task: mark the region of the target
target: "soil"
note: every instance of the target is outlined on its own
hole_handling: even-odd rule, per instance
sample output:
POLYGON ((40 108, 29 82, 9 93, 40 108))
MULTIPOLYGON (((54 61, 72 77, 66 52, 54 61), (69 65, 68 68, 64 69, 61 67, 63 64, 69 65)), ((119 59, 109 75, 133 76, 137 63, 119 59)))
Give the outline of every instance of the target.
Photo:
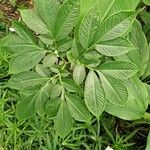
POLYGON ((33 0, 16 0, 16 2, 14 6, 11 4, 9 0, 0 0, 0 14, 1 14, 0 18, 0 22, 4 22, 6 23, 11 22, 9 21, 16 19, 14 20, 18 20, 20 15, 19 14, 18 8, 29 8, 33 7, 33 0))

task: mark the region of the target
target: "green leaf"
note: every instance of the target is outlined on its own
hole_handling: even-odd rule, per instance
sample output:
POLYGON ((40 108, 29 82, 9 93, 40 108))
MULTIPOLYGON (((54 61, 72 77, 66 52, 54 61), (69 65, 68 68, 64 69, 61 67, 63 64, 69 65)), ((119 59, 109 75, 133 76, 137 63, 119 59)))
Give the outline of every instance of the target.
POLYGON ((9 65, 9 74, 13 74, 22 73, 20 72, 28 71, 41 61, 41 60, 44 56, 46 52, 47 51, 41 51, 34 49, 31 51, 25 52, 18 55, 12 59, 9 65))
POLYGON ((45 113, 45 109, 47 101, 48 103, 49 97, 47 93, 47 88, 48 84, 47 84, 41 88, 35 96, 36 101, 35 102, 35 109, 37 113, 41 116, 43 116, 45 113))
POLYGON ((42 76, 37 73, 32 71, 27 71, 29 72, 23 72, 16 75, 12 76, 7 85, 7 87, 13 88, 19 90, 21 90, 27 87, 33 86, 33 87, 47 82, 48 80, 49 79, 42 76))
POLYGON ((82 20, 91 9, 97 4, 98 0, 80 0, 80 13, 78 17, 78 20, 75 31, 75 37, 79 38, 78 37, 80 25, 82 20))
POLYGON ((122 55, 129 52, 130 51, 135 49, 135 47, 131 45, 131 43, 124 38, 117 38, 117 39, 109 41, 103 42, 100 43, 95 46, 95 49, 100 53, 106 56, 117 56, 122 55))
POLYGON ((35 68, 35 71, 39 74, 44 77, 48 77, 49 73, 47 72, 49 72, 48 68, 44 68, 42 64, 37 64, 35 68))
POLYGON ((62 86, 58 84, 57 84, 55 85, 54 85, 51 91, 51 94, 50 95, 52 99, 54 99, 59 96, 60 96, 60 95, 62 92, 62 86))
POLYGON ((150 148, 150 131, 147 138, 147 143, 146 150, 149 150, 150 148))
MULTIPOLYGON (((29 40, 18 36, 19 35, 9 35, 7 36, 2 39, 0 45, 1 43, 1 48, 4 49, 5 52, 12 54, 20 54, 24 52, 31 51, 29 50, 36 49, 40 50, 43 48, 37 47, 39 46, 30 42, 29 41, 29 40)), ((32 40, 32 39, 30 40, 31 42, 32 40)))
POLYGON ((91 50, 93 51, 88 51, 84 53, 84 58, 90 60, 98 59, 102 58, 103 55, 99 53, 95 50, 91 50))
POLYGON ((31 29, 30 31, 23 23, 15 21, 14 21, 12 23, 13 28, 15 28, 15 31, 19 36, 20 37, 25 40, 29 43, 34 44, 36 44, 36 40, 32 32, 31 33, 31 29))
POLYGON ((145 24, 146 25, 150 25, 150 16, 149 12, 145 11, 144 11, 142 12, 141 13, 141 17, 145 24))
MULTIPOLYGON (((114 57, 116 61, 127 61, 132 63, 136 65, 138 69, 138 71, 142 70, 141 69, 141 64, 140 55, 138 51, 136 50, 138 49, 133 49, 135 50, 130 51, 127 53, 126 54, 114 57)), ((140 78, 140 75, 141 77, 140 72, 138 72, 140 78)))
POLYGON ((145 4, 150 6, 150 0, 143 0, 143 1, 145 4))
POLYGON ((83 18, 88 11, 89 13, 89 10, 93 7, 94 7, 98 0, 80 0, 80 6, 81 4, 80 9, 80 17, 78 18, 83 18))
POLYGON ((32 117, 35 113, 35 99, 33 97, 35 96, 33 95, 30 96, 25 98, 18 103, 16 110, 16 114, 18 119, 22 121, 23 121, 29 118, 30 117, 32 117))
POLYGON ((86 74, 85 67, 82 65, 78 65, 74 68, 73 73, 73 78, 74 80, 78 85, 81 84, 84 80, 86 76, 86 74))
POLYGON ((95 33, 99 24, 98 19, 97 11, 95 10, 95 6, 93 9, 89 11, 85 17, 83 19, 80 26, 79 33, 79 38, 80 42, 84 49, 87 49, 91 44, 93 40, 94 36, 95 33))
POLYGON ((58 12, 60 5, 60 3, 56 0, 34 0, 35 12, 36 10, 36 12, 39 17, 47 27, 53 34, 54 31, 55 23, 58 12))
POLYGON ((42 34, 46 34, 50 33, 49 29, 47 27, 41 19, 42 18, 38 17, 35 11, 27 9, 28 10, 20 10, 20 13, 22 18, 24 22, 29 28, 37 33, 42 34))
POLYGON ((76 120, 85 122, 90 123, 91 117, 90 113, 87 108, 83 100, 78 97, 78 96, 71 94, 67 94, 65 95, 68 107, 71 114, 76 120))
POLYGON ((75 60, 79 58, 79 52, 80 54, 79 49, 77 43, 78 42, 74 39, 72 43, 71 50, 67 52, 67 58, 70 62, 74 62, 75 60))
POLYGON ((99 63, 103 60, 102 59, 96 58, 90 59, 86 59, 82 57, 80 60, 80 63, 85 65, 86 66, 90 68, 95 68, 101 64, 99 63))
POLYGON ((91 113, 99 119, 100 116, 104 110, 106 102, 105 95, 104 97, 104 92, 101 85, 100 81, 97 76, 94 72, 95 71, 90 71, 86 79, 85 84, 84 96, 86 105, 88 109, 89 109, 91 113))
POLYGON ((135 12, 132 12, 129 11, 125 12, 120 12, 111 16, 103 22, 101 26, 98 28, 97 33, 94 39, 94 43, 93 44, 104 41, 112 40, 125 35, 125 34, 129 29, 132 25, 133 21, 135 20, 135 16, 136 16, 135 12))
POLYGON ((149 66, 150 62, 150 43, 148 48, 149 52, 149 60, 147 64, 147 67, 144 74, 144 77, 146 77, 150 76, 150 64, 149 66))
POLYGON ((79 92, 80 91, 80 87, 71 79, 63 79, 62 81, 63 85, 67 91, 68 90, 70 92, 79 92))
POLYGON ((55 26, 55 39, 58 41, 66 37, 71 31, 75 25, 79 12, 79 4, 78 0, 74 1, 75 0, 68 0, 62 5, 61 6, 58 13, 55 26))
POLYGON ((72 45, 72 40, 68 41, 66 41, 60 45, 59 45, 57 49, 58 49, 58 51, 62 52, 66 52, 69 48, 70 50, 70 48, 72 45))
MULTIPOLYGON (((102 22, 108 14, 114 4, 116 0, 99 0, 99 5, 98 6, 100 19, 101 21, 102 22)), ((117 13, 117 10, 116 11, 117 13)))
POLYGON ((112 77, 107 75, 103 75, 103 74, 99 72, 100 79, 102 83, 102 86, 105 92, 105 96, 107 100, 116 105, 120 105, 125 106, 126 104, 127 99, 128 97, 128 93, 126 88, 122 83, 121 81, 112 77))
POLYGON ((145 35, 143 31, 142 32, 142 27, 139 21, 136 20, 133 25, 133 27, 129 35, 129 39, 133 44, 136 48, 137 47, 139 48, 137 49, 139 54, 140 54, 140 58, 142 67, 141 70, 141 74, 143 74, 144 73, 146 68, 148 64, 147 64, 149 60, 149 52, 147 40, 145 35), (141 41, 143 42, 140 42, 141 41))
POLYGON ((56 117, 54 119, 54 126, 57 133, 61 138, 64 138, 68 135, 72 128, 73 122, 73 120, 68 108, 66 102, 64 101, 62 101, 62 103, 60 107, 56 117))
POLYGON ((50 45, 53 45, 54 41, 53 42, 53 37, 49 36, 51 35, 43 34, 45 35, 40 35, 39 38, 44 44, 52 46, 50 45))
POLYGON ((30 33, 30 30, 20 23, 15 23, 14 21, 14 25, 16 28, 16 32, 17 32, 19 36, 14 35, 10 35, 3 39, 2 42, 5 44, 2 44, 2 48, 7 49, 12 54, 14 54, 9 65, 9 73, 11 74, 15 74, 32 69, 35 65, 39 63, 44 56, 46 52, 47 51, 37 45, 35 38, 34 39, 31 31, 30 33))
POLYGON ((104 74, 106 74, 116 78, 122 79, 126 79, 134 75, 138 70, 138 69, 133 63, 125 61, 109 61, 111 62, 107 62, 101 65, 100 64, 99 70, 104 74))
POLYGON ((48 101, 45 107, 45 112, 48 116, 52 117, 56 116, 60 106, 61 102, 61 101, 58 97, 57 99, 53 99, 48 101))
POLYGON ((43 66, 46 67, 50 67, 54 65, 57 61, 58 60, 56 55, 52 54, 48 54, 50 55, 45 56, 43 62, 43 66))
POLYGON ((150 103, 150 85, 146 83, 145 84, 149 97, 149 105, 150 103))
POLYGON ((119 12, 125 11, 130 10, 128 11, 134 10, 135 10, 135 9, 138 5, 140 1, 141 0, 127 0, 129 1, 121 0, 99 0, 99 6, 98 4, 99 11, 101 22, 105 19, 109 17, 109 16, 119 12))
POLYGON ((114 104, 109 101, 106 106, 105 111, 111 114, 112 115, 116 116, 122 119, 129 120, 133 120, 140 119, 144 114, 147 108, 148 104, 148 94, 145 86, 139 79, 135 78, 134 78, 130 80, 128 80, 123 82, 124 85, 127 89, 128 93, 128 98, 125 106, 122 106, 114 104))
POLYGON ((41 87, 41 85, 37 85, 33 86, 28 86, 24 88, 22 88, 18 89, 20 88, 16 89, 19 90, 19 93, 24 96, 27 97, 30 95, 35 95, 37 92, 38 94, 38 92, 41 87))

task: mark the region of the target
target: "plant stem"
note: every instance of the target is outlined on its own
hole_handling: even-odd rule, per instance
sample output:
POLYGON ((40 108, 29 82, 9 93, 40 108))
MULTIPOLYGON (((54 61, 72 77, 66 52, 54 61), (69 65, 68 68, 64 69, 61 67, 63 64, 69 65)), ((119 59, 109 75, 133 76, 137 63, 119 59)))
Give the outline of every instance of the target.
POLYGON ((101 150, 101 146, 100 135, 100 120, 98 118, 97 123, 97 139, 98 149, 101 150))
POLYGON ((99 138, 100 130, 100 122, 98 118, 97 120, 97 135, 99 138))

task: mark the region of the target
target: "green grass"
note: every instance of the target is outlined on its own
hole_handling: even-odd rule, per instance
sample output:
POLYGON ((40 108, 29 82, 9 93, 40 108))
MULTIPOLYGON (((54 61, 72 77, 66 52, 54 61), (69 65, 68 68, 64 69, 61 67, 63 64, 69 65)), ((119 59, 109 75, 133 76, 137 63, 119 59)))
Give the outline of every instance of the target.
POLYGON ((146 137, 148 133, 149 125, 146 126, 147 122, 136 122, 138 121, 132 122, 126 122, 111 116, 107 114, 104 114, 101 119, 100 126, 98 124, 95 118, 92 119, 92 125, 90 126, 87 124, 79 124, 78 122, 74 123, 74 127, 69 135, 64 139, 60 139, 55 132, 53 126, 53 122, 50 117, 46 116, 41 118, 37 115, 29 119, 24 122, 19 122, 15 116, 16 103, 20 98, 16 92, 8 89, 3 89, 1 86, 0 110, 0 146, 4 148, 5 150, 9 149, 20 150, 58 150, 62 149, 71 150, 83 149, 88 150, 103 150, 109 145, 116 150, 144 150, 146 142, 146 137), (141 145, 138 145, 137 140, 143 136, 145 137, 141 145), (146 130, 148 131, 143 131, 142 128, 146 130))

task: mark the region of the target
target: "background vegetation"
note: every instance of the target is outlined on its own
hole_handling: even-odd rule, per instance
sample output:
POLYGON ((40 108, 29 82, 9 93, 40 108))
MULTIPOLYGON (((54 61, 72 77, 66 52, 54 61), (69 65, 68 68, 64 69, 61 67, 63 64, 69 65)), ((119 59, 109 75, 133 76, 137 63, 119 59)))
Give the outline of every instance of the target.
MULTIPOLYGON (((92 119, 92 123, 91 127, 86 124, 81 124, 78 121, 74 122, 74 127, 70 134, 64 139, 60 138, 55 132, 54 128, 54 124, 51 120, 49 116, 42 117, 42 118, 37 115, 29 119, 25 122, 20 122, 16 117, 16 107, 17 101, 21 98, 17 91, 4 87, 10 78, 8 74, 8 70, 10 57, 7 53, 0 51, 0 150, 40 150, 51 150, 68 149, 75 150, 79 149, 84 150, 103 150, 109 145, 115 150, 145 150, 147 144, 147 139, 150 129, 150 120, 142 119, 134 121, 126 121, 105 113, 101 116, 100 125, 95 118, 92 119)), ((1 38, 8 34, 10 30, 12 20, 18 20, 20 16, 18 10, 18 9, 31 8, 33 4, 32 0, 0 0, 0 36, 1 38)), ((144 0, 139 4, 138 9, 142 9, 138 16, 138 19, 142 25, 142 29, 149 43, 150 41, 150 10, 149 1, 144 0)), ((150 77, 140 79, 146 83, 150 84, 150 77)), ((150 108, 148 108, 147 112, 150 112, 150 108)))

